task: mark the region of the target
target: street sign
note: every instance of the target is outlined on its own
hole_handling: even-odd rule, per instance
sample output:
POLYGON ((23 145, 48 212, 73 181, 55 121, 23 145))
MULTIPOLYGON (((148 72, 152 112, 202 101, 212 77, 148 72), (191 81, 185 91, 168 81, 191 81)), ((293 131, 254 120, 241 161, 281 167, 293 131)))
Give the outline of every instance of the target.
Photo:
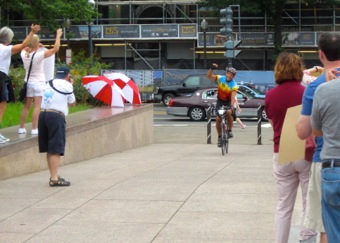
POLYGON ((236 50, 234 49, 240 45, 242 41, 240 40, 235 41, 233 40, 229 40, 225 42, 224 41, 224 46, 225 46, 227 50, 224 55, 225 57, 230 58, 234 58, 242 51, 240 50, 236 50))
POLYGON ((236 58, 237 54, 238 56, 241 51, 242 50, 227 50, 224 54, 225 57, 230 58, 236 58))
POLYGON ((225 42, 224 45, 227 49, 233 49, 240 45, 242 41, 240 40, 237 41, 229 40, 225 42))

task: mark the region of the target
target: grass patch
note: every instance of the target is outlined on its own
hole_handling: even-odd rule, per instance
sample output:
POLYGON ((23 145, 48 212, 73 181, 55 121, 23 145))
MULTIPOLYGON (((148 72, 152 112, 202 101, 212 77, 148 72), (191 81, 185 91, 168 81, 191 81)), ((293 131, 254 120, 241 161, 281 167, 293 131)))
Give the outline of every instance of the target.
MULTIPOLYGON (((20 102, 15 102, 17 103, 8 103, 3 117, 2 124, 2 128, 8 127, 15 126, 20 124, 20 118, 21 112, 24 106, 24 104, 20 102)), ((81 104, 77 104, 77 105, 73 107, 69 107, 69 114, 82 111, 87 110, 93 108, 88 105, 81 104)), ((31 108, 26 123, 30 123, 32 118, 32 114, 33 108, 31 108)))

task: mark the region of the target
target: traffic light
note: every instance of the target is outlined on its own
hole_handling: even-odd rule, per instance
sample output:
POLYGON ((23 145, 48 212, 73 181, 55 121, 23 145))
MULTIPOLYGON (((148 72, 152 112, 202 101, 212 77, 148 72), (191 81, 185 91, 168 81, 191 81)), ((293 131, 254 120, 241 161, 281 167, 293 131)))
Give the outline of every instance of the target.
POLYGON ((225 18, 222 17, 220 20, 220 23, 225 26, 219 30, 222 35, 230 36, 232 35, 233 27, 233 12, 231 8, 229 6, 224 9, 222 9, 220 10, 220 14, 221 16, 225 16, 225 18))

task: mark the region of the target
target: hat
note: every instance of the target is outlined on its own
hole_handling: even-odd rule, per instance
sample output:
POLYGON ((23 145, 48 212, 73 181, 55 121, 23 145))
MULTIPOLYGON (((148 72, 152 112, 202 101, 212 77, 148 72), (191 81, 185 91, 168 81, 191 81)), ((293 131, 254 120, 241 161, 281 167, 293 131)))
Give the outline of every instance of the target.
POLYGON ((231 67, 227 67, 226 70, 226 72, 229 72, 235 75, 236 75, 236 71, 237 72, 235 68, 231 67))
POLYGON ((55 77, 58 78, 65 78, 66 75, 70 73, 70 69, 69 71, 68 67, 64 66, 60 66, 62 67, 58 67, 58 69, 57 69, 55 77))

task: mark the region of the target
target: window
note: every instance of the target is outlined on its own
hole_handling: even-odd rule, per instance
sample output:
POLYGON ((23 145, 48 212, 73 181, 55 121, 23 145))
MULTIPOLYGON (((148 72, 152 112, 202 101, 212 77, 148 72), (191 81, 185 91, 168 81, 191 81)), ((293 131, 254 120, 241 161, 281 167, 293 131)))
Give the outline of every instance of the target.
POLYGON ((200 77, 195 76, 191 76, 193 77, 189 77, 185 82, 185 85, 186 87, 191 86, 199 86, 200 84, 200 77))

